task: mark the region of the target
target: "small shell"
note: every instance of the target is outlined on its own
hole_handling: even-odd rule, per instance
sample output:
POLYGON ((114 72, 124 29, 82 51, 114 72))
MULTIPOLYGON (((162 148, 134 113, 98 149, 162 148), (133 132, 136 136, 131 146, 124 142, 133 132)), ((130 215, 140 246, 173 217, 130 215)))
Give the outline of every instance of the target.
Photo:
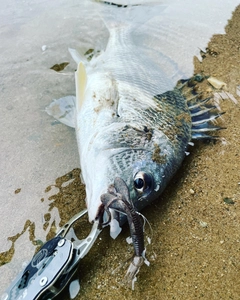
POLYGON ((236 93, 240 98, 240 86, 239 84, 236 88, 236 93))
POLYGON ((206 222, 202 221, 199 222, 201 227, 205 228, 209 226, 208 225, 206 222))
POLYGON ((220 88, 226 87, 226 83, 223 82, 219 80, 214 77, 209 77, 207 80, 213 87, 217 89, 222 89, 220 88))
POLYGON ((46 52, 47 46, 47 45, 43 45, 42 48, 43 53, 45 50, 46 52))
POLYGON ((192 195, 196 192, 192 189, 189 190, 190 194, 192 194, 192 195))

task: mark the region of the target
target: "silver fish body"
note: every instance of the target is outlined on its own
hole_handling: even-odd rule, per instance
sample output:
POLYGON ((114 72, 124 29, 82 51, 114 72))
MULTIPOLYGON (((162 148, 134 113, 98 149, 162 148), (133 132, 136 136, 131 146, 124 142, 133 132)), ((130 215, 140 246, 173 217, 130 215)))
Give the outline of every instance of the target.
MULTIPOLYGON (((88 210, 90 221, 95 219, 100 203, 100 196, 113 181, 115 177, 120 177, 127 183, 130 193, 130 197, 136 209, 140 210, 161 193, 172 176, 182 163, 188 143, 191 139, 191 119, 189 110, 184 97, 178 89, 158 95, 143 89, 133 82, 128 82, 120 79, 111 71, 102 72, 101 64, 98 70, 94 70, 91 78, 91 72, 88 78, 89 86, 87 85, 85 92, 85 99, 77 116, 77 133, 82 175, 86 188, 88 210)), ((130 62, 129 67, 138 74, 138 65, 130 62)), ((149 80, 148 75, 143 73, 141 78, 145 84, 149 80)), ((155 69, 156 74, 162 71, 155 69)), ((121 70, 124 74, 124 64, 121 70)))
MULTIPOLYGON (((128 220, 129 227, 134 249, 134 256, 125 276, 126 282, 134 287, 136 276, 143 262, 149 264, 145 257, 144 234, 144 223, 139 213, 143 208, 159 196, 180 166, 186 154, 188 145, 193 138, 200 139, 209 137, 206 132, 221 129, 210 122, 222 114, 215 111, 215 106, 207 104, 209 99, 201 99, 194 90, 195 82, 203 80, 202 76, 196 76, 188 80, 181 80, 176 83, 170 74, 176 73, 174 69, 174 63, 165 57, 162 53, 148 47, 138 39, 142 20, 146 21, 150 16, 154 16, 158 11, 155 6, 137 6, 126 11, 121 10, 122 13, 126 12, 126 19, 122 18, 123 14, 115 13, 118 6, 113 9, 110 4, 111 10, 104 13, 104 19, 109 31, 109 39, 106 49, 94 56, 90 61, 73 49, 69 49, 78 66, 75 76, 76 90, 76 97, 65 97, 55 101, 46 109, 48 113, 64 123, 75 128, 78 145, 82 180, 85 184, 86 190, 86 203, 90 222, 104 226, 110 224, 110 236, 116 238, 121 231, 121 226, 128 220)), ((163 9, 160 4, 159 10, 163 9)))
MULTIPOLYGON (((127 25, 122 23, 116 24, 113 16, 107 17, 105 21, 108 26, 110 35, 106 49, 101 54, 94 57, 89 62, 74 50, 69 50, 78 64, 78 70, 76 74, 76 101, 72 98, 63 98, 50 105, 47 112, 63 122, 69 125, 69 119, 73 119, 71 126, 75 127, 79 150, 82 179, 86 187, 86 201, 90 222, 94 221, 98 215, 101 204, 101 195, 107 192, 116 177, 120 177, 127 184, 131 201, 138 212, 160 195, 183 161, 189 143, 194 135, 200 138, 205 136, 202 132, 208 131, 210 121, 218 116, 202 109, 201 104, 188 102, 179 87, 174 87, 174 82, 166 73, 166 65, 172 65, 159 53, 155 54, 147 47, 136 39, 139 22, 142 18, 147 7, 134 7, 133 15, 137 20, 134 24, 129 23, 132 11, 128 12, 126 21, 127 25), (58 116, 53 112, 57 105, 59 112, 58 116)), ((120 231, 119 226, 125 222, 126 218, 123 213, 110 209, 112 217, 111 225, 111 236, 116 237, 120 231)), ((155 13, 155 7, 150 7, 150 11, 155 13)), ((144 18, 150 18, 146 13, 144 18)), ((121 13, 126 13, 122 9, 121 13)))

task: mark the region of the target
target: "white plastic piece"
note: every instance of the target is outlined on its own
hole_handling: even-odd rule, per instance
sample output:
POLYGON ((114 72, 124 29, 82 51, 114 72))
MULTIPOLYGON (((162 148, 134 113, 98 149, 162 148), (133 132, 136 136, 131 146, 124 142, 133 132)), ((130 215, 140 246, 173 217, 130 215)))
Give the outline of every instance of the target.
POLYGON ((110 223, 110 236, 114 239, 118 236, 122 229, 119 225, 119 223, 116 219, 112 219, 110 223))
POLYGON ((77 280, 72 281, 69 286, 69 290, 70 298, 73 299, 75 298, 80 290, 80 284, 78 279, 75 279, 77 280))
POLYGON ((131 237, 127 237, 126 240, 126 241, 128 244, 132 244, 132 238, 131 237))
POLYGON ((225 82, 219 80, 216 78, 211 76, 211 78, 210 76, 207 80, 214 88, 219 89, 226 87, 226 83, 223 83, 225 82))

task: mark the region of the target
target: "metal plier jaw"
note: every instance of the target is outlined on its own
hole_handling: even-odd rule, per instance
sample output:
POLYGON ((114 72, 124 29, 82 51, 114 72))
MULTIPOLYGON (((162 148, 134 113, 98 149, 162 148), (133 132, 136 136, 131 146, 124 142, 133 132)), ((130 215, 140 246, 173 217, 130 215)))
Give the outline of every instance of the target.
POLYGON ((87 209, 86 209, 77 214, 64 225, 56 235, 56 236, 44 244, 39 251, 35 254, 30 262, 24 270, 20 273, 18 275, 3 295, 2 295, 1 300, 32 300, 39 299, 43 300, 52 299, 60 293, 68 283, 73 276, 77 269, 80 261, 88 252, 91 248, 95 241, 101 231, 98 220, 95 222, 89 235, 85 239, 80 240, 76 243, 66 238, 65 238, 73 224, 85 214, 87 213, 87 209))

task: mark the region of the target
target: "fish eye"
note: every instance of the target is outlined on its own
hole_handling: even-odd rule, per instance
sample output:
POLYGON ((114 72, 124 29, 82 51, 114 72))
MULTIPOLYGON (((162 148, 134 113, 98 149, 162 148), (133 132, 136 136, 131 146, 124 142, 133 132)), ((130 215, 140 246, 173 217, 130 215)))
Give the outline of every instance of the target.
POLYGON ((136 173, 136 175, 134 177, 134 187, 139 193, 143 193, 151 189, 152 187, 152 176, 149 174, 141 171, 141 172, 136 173))

